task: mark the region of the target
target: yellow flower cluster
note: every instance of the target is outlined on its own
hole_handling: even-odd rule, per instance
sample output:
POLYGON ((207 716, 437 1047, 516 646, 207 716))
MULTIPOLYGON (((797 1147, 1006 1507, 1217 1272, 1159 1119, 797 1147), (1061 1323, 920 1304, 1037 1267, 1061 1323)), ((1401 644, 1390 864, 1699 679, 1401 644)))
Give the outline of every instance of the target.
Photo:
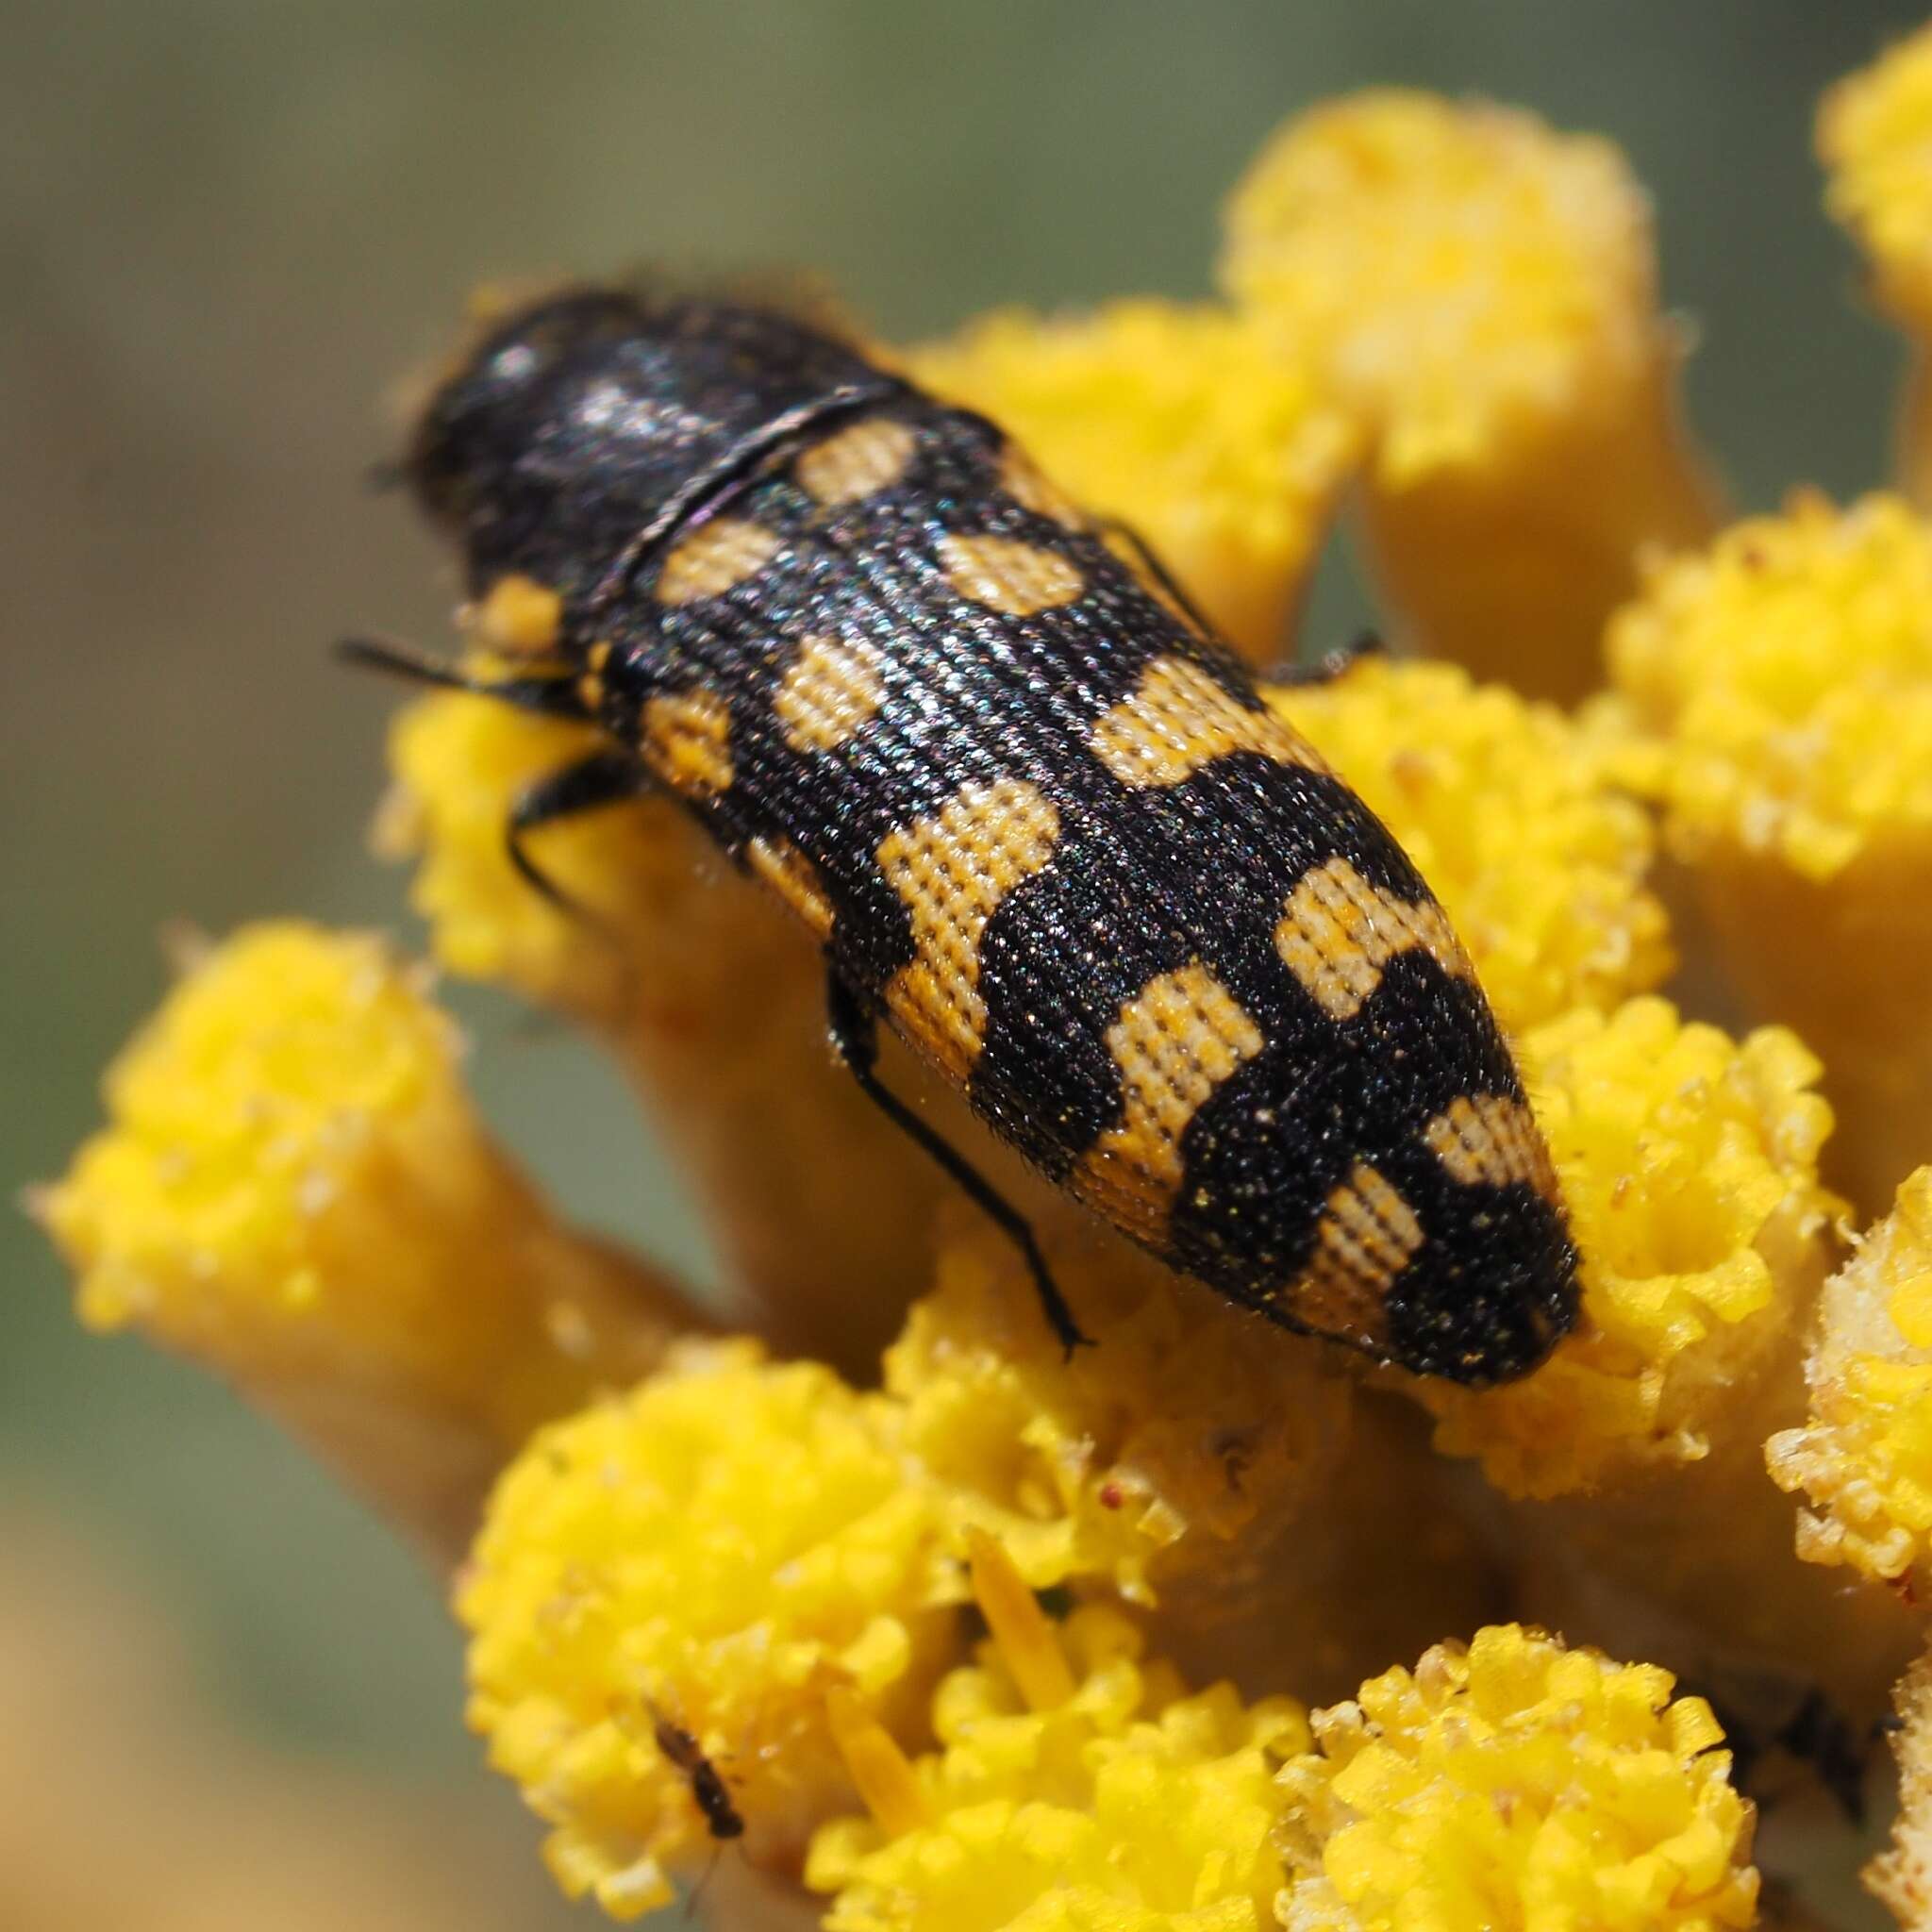
MULTIPOLYGON (((109 1124, 39 1205, 77 1275, 85 1319, 139 1327, 234 1379, 448 1556, 470 1643, 471 1715, 548 1829, 546 1856, 564 1890, 634 1917, 671 1898, 740 1821, 745 1863, 829 1894, 832 1932, 1716 1932, 1757 1908, 1749 1811, 1714 1721, 1673 1678, 1579 1644, 1701 1673, 1712 1659, 1867 1702, 1917 1641, 1898 1592, 1846 1590, 1792 1556, 1791 1506, 1766 1478, 1809 1492, 1797 1554, 1924 1591, 1932 1583, 1932 1168, 1824 1291, 1805 1418, 1804 1348, 1840 1205, 1820 1177, 1835 1109, 1847 1151, 1828 1177, 1870 1201, 1932 1153, 1932 531, 1902 500, 1803 498, 1710 541, 1713 499, 1675 420, 1679 341, 1658 308, 1649 212, 1622 158, 1604 142, 1558 135, 1530 115, 1374 92, 1305 115, 1258 157, 1228 208, 1223 306, 1129 301, 1067 316, 991 315, 909 364, 925 382, 991 413, 1029 446, 1053 484, 1141 530, 1246 646, 1265 649, 1303 584, 1343 486, 1355 484, 1389 607, 1426 647, 1474 666, 1377 659, 1269 697, 1380 813, 1438 891, 1507 1028, 1556 1163, 1581 1259, 1582 1320, 1547 1363, 1484 1392, 1342 1364, 1130 1252, 1015 1166, 998 1169, 1099 1346, 1069 1363, 1010 1248, 879 1118, 824 1050, 822 958, 789 917, 783 868, 741 880, 660 801, 544 828, 532 855, 577 911, 528 889, 507 859, 510 800, 592 741, 578 728, 440 693, 401 713, 378 842, 415 862, 414 899, 449 970, 505 985, 598 1029, 687 1163, 725 1257, 735 1326, 718 1341, 640 1266, 560 1224, 480 1125, 421 978, 375 941, 277 924, 246 932, 199 961, 109 1081, 109 1124), (1616 689, 1575 718, 1477 677, 1507 671, 1520 692, 1579 695, 1607 641, 1616 689), (1703 899, 1674 937, 1651 876, 1660 838, 1703 899), (1737 1035, 1701 1022, 1698 991, 1724 977, 1767 1024, 1737 1035), (968 1663, 969 1597, 991 1633, 968 1663)), ((1932 40, 1920 38, 1827 108, 1834 200, 1885 265, 1885 299, 1932 324, 1915 127, 1932 100, 1932 40)), ((1907 1751, 1908 1820, 1880 1883, 1903 1915, 1922 1910, 1926 1781, 1907 1751)), ((958 1136, 965 1110, 908 1063, 887 1082, 958 1136)))
POLYGON ((939 1751, 909 1764, 874 1725, 852 1724, 841 1735, 871 1814, 826 1824, 812 1843, 807 1883, 836 1895, 825 1922, 831 1932, 998 1932, 1003 1929, 1252 1932, 1276 1924, 1293 1932, 1452 1932, 1466 1926, 1717 1927, 1753 1923, 1752 1808, 1729 1787, 1723 1734, 1701 1698, 1672 1700, 1668 1673, 1620 1665, 1515 1625, 1493 1626, 1361 1685, 1358 1699, 1312 1715, 1284 1697, 1245 1705, 1227 1683, 1193 1695, 1117 1612, 1094 1605, 1051 1626, 993 1543, 975 1552, 975 1587, 992 1636, 933 1699, 939 1751))
POLYGON ((1285 1868, 1271 1837, 1285 1804, 1276 1777, 1282 1761, 1309 1744, 1305 1711, 1287 1697, 1245 1707, 1227 1683, 1191 1696, 1170 1665, 1146 1657, 1141 1632, 1116 1610, 1096 1604, 1052 1626, 991 1539, 975 1554, 977 1592, 992 1634, 971 1665, 949 1674, 932 1701, 939 1753, 907 1765, 888 1740, 854 1724, 844 1734, 858 1774, 864 1750, 886 1771, 858 1777, 873 1815, 830 1823, 814 1838, 805 1875, 812 1889, 837 1894, 824 1920, 828 1932, 978 1932, 1024 1925, 1030 1932, 1087 1932, 1103 1925, 1133 1932, 1248 1932, 1270 1924, 1285 1868))
POLYGON ((1854 1257, 1824 1286, 1817 1335, 1807 1365, 1811 1415, 1807 1425, 1774 1436, 1766 1446, 1771 1474, 1784 1489, 1807 1491, 1814 1509, 1801 1514, 1797 1550, 1809 1562, 1848 1565, 1868 1577, 1905 1585, 1919 1597, 1932 1588, 1932 1168, 1921 1168, 1901 1186, 1891 1214, 1869 1230, 1854 1257))
POLYGON ((1605 1008, 1658 985, 1673 965, 1667 918, 1645 881, 1657 846, 1652 823, 1640 807, 1607 781, 1605 755, 1555 708, 1527 702, 1504 687, 1477 685, 1459 668, 1371 657, 1327 684, 1273 691, 1270 701, 1322 751, 1389 827, 1430 882, 1476 964, 1486 991, 1507 1029, 1527 1030, 1578 1007, 1605 1008))
POLYGON ((1370 548, 1383 591, 1428 648, 1534 693, 1574 698, 1595 682, 1598 626, 1632 581, 1633 559, 1645 543, 1696 541, 1715 517, 1715 494, 1676 424, 1677 337, 1657 308, 1648 202, 1615 147, 1600 139, 1560 135, 1520 110, 1382 89, 1324 105, 1287 125, 1261 152, 1226 205, 1223 284, 1299 364, 1313 359, 1371 440, 1362 500, 1370 548))
POLYGON ((985 316, 952 339, 908 351, 908 372, 934 392, 991 415, 1084 508, 1122 521, 1147 541, 1226 636, 1261 659, 1283 655, 1285 623, 1308 575, 1355 452, 1356 430, 1311 369, 1280 351, 1262 331, 1228 309, 1146 299, 1111 303, 1091 313, 1042 317, 1015 308, 985 316))
POLYGON ((1826 93, 1818 116, 1817 146, 1828 172, 1827 208, 1854 235, 1869 261, 1869 288, 1875 301, 1901 325, 1912 346, 1912 360, 1897 427, 1899 475, 1904 487, 1920 506, 1932 506, 1932 25, 1904 38, 1870 68, 1842 81, 1826 93))
POLYGON ((672 1899, 666 1867, 691 1869, 710 1840, 687 1774, 661 1747, 659 1722, 689 1732, 727 1782, 756 1863, 782 1866, 795 1858, 808 1831, 844 1792, 826 1724, 824 1692, 836 1684, 903 1724, 926 1689, 953 1628, 946 1603, 961 1594, 941 1541, 931 1491, 913 1477, 887 1405, 855 1392, 816 1364, 769 1365, 749 1342, 687 1344, 649 1382, 541 1432, 503 1479, 459 1584, 456 1611, 472 1634, 470 1723, 489 1738, 491 1763, 517 1781, 551 1828, 544 1855, 563 1888, 627 1919, 672 1899))
POLYGON ((1314 1715, 1317 1752, 1292 1761, 1282 1778, 1291 1803, 1281 1832, 1297 1880, 1281 1919, 1288 1932, 1446 1932, 1481 1925, 1502 1932, 1557 1926, 1692 1932, 1753 1924, 1757 1886, 1750 1859, 1753 1811, 1730 1786, 1722 1732, 1703 1698, 1672 1699, 1673 1677, 1655 1667, 1621 1665, 1514 1624, 1479 1630, 1468 1648, 1447 1644, 1363 1686, 1357 1701, 1314 1715))
POLYGON ((1840 1126, 1834 1177, 1866 1208, 1875 1207, 1932 1146, 1932 637, 1923 616, 1932 591, 1932 526, 1896 497, 1872 496, 1842 511, 1807 492, 1779 516, 1743 521, 1708 548, 1656 566, 1641 595, 1611 625, 1607 642, 1619 697, 1604 712, 1634 734, 1625 772, 1659 796, 1672 848, 1695 868, 1705 911, 1723 946, 1725 972, 1759 1014, 1791 1023, 1823 1056, 1840 1126))
POLYGON ((1891 1740, 1900 1774, 1900 1809, 1892 1825, 1892 1846, 1869 1865, 1864 1875, 1869 1889, 1890 1907, 1902 1928, 1916 1932, 1932 1917, 1932 1657, 1923 1657, 1903 1678, 1894 1696, 1899 1726, 1891 1740))
POLYGON ((1561 1182, 1582 1263, 1583 1321, 1541 1369, 1484 1395, 1439 1384, 1416 1384, 1418 1395, 1441 1420, 1437 1444, 1448 1454, 1479 1456, 1490 1479, 1511 1495, 1550 1496, 1591 1488, 1657 1466, 1698 1461, 1769 1356, 1785 1347, 1824 1271, 1822 1237, 1833 1202, 1817 1181, 1818 1152, 1830 1127, 1830 1111, 1812 1091, 1818 1064, 1789 1032, 1768 1027, 1738 1042, 1712 1026, 1684 1023, 1665 1000, 1644 997, 1606 1015, 1581 1008, 1524 1037, 1519 1049, 1561 1182))
POLYGON ((1489 104, 1458 105, 1424 93, 1386 89, 1326 103, 1287 125, 1265 145, 1226 204, 1223 280, 1239 302, 1323 345, 1341 391, 1377 428, 1376 467, 1394 485, 1490 459, 1495 445, 1570 410, 1601 407, 1582 391, 1586 377, 1605 375, 1617 393, 1654 353, 1654 270, 1648 205, 1619 150, 1604 139, 1557 135, 1531 113, 1489 104))
POLYGON ((109 1125, 80 1151, 67 1178, 40 1196, 39 1211, 75 1272, 81 1319, 104 1330, 132 1325, 230 1376, 415 1529, 434 1540, 466 1537, 484 1486, 536 1425, 654 1366, 675 1328, 693 1321, 638 1263, 563 1227, 484 1130, 459 1081, 456 1029, 426 999, 423 977, 372 937, 331 935, 293 921, 253 927, 194 961, 163 1008, 107 1076, 109 1125))
MULTIPOLYGON (((1258 1548, 1306 1511, 1348 1451, 1352 1385, 1335 1364, 1311 1352, 1257 1351, 1250 1317, 1206 1292, 1178 1298, 1160 1265, 1110 1245, 1096 1257, 1089 1241, 1054 1242, 1058 1274, 1084 1323, 1108 1336, 1106 1351, 1081 1351, 1071 1363, 1041 1319, 1033 1282, 1008 1243, 977 1228, 944 1246, 933 1291, 915 1304, 884 1361, 886 1390, 905 1408, 907 1440, 933 1478, 951 1488, 958 1518, 997 1531, 1032 1587, 1103 1581, 1130 1601, 1151 1602, 1179 1576, 1224 1569, 1239 1551, 1258 1548)), ((1054 1211, 1048 1227, 1073 1235, 1071 1217, 1054 1211)))
POLYGON ((1854 233, 1872 261, 1877 296, 1898 318, 1922 327, 1932 327, 1932 26, 1902 39, 1874 66, 1839 83, 1826 93, 1818 115, 1817 145, 1829 173, 1827 207, 1854 233))
POLYGON ((1809 491, 1796 496, 1783 515, 1743 520, 1705 551, 1667 559, 1650 571, 1641 597, 1618 616, 1607 639, 1611 673, 1639 726, 1658 735, 1657 782, 1674 848, 1693 860, 1724 847, 1779 861, 1807 880, 1826 882, 1885 839, 1932 827, 1932 639, 1923 616, 1932 591, 1932 527, 1898 498, 1874 495, 1842 511, 1809 491))

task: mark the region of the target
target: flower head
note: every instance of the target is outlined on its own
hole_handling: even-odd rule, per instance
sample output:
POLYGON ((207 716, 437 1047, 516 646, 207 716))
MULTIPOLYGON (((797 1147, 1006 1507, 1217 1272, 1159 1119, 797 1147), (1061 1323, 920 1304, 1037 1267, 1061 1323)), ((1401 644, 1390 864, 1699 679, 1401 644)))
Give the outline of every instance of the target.
MULTIPOLYGON (((975 1584, 991 1633, 970 1666, 950 1673, 934 1696, 932 1721, 940 1750, 873 1783, 873 1815, 829 1823, 814 1839, 806 1874, 810 1887, 836 1894, 824 1923, 834 1932, 991 1932, 1006 1926, 1084 1932, 1105 1925, 1142 1932, 1256 1932, 1268 1925, 1285 1868, 1270 1836, 1285 1802, 1275 1778, 1282 1761, 1309 1741, 1305 1711, 1286 1697, 1245 1707, 1228 1684, 1190 1695, 1169 1666, 1146 1657, 1141 1634, 1120 1612, 1099 1604, 1078 1609, 1058 1627, 1043 1618, 998 1545, 988 1539, 976 1552, 975 1584)), ((877 1740, 854 1728, 845 1740, 854 1754, 877 1740)))
POLYGON ((1879 296, 1888 308, 1919 325, 1932 325, 1932 28, 1923 28, 1898 42, 1874 65, 1838 83, 1825 94, 1817 118, 1817 145, 1829 175, 1827 204, 1833 215, 1854 232, 1875 268, 1879 296))
POLYGON ((1730 1786, 1722 1732, 1703 1698, 1673 1698, 1670 1674, 1646 1665, 1623 1665, 1513 1624, 1480 1630, 1468 1647, 1447 1643, 1362 1687, 1357 1700, 1314 1714, 1315 1750, 1291 1762, 1281 1780, 1291 1800, 1281 1831, 1295 1881, 1281 1920, 1288 1932, 1507 1932, 1558 1926, 1697 1931, 1753 1924, 1757 1876, 1750 1862, 1753 1811, 1730 1786))
POLYGON ((1616 618, 1607 638, 1610 668, 1637 726, 1654 735, 1649 776, 1662 801, 1673 846, 1694 860, 1722 843, 1777 860, 1808 880, 1827 881, 1883 839, 1932 829, 1932 637, 1922 616, 1932 592, 1932 527, 1901 499, 1878 494, 1840 510, 1810 492, 1796 495, 1782 515, 1745 519, 1707 549, 1657 564, 1641 597, 1616 618))
POLYGON ((695 1322, 639 1264, 564 1228, 487 1134, 459 1082, 458 1032, 426 997, 426 978, 375 940, 289 922, 254 926, 200 957, 107 1077, 109 1125, 80 1150, 68 1175, 40 1196, 40 1212, 76 1272, 79 1314, 99 1329, 133 1325, 240 1382, 423 1533, 463 1535, 482 1487, 536 1425, 655 1363, 675 1328, 695 1322))
POLYGON ((1558 135, 1531 113, 1484 103, 1463 104, 1411 91, 1375 90, 1326 104, 1286 125, 1263 148, 1226 203, 1223 282, 1242 305, 1298 341, 1321 345, 1342 395, 1374 427, 1376 470, 1391 487, 1487 459, 1494 445, 1624 391, 1656 353, 1657 329, 1648 203, 1616 147, 1600 138, 1558 135))
POLYGON ((1324 105, 1289 124, 1266 144, 1227 204, 1222 280, 1232 295, 1298 364, 1312 361, 1359 424, 1368 449, 1360 496, 1368 548, 1382 594, 1417 642, 1533 694, 1575 700, 1595 683, 1602 620, 1628 591, 1645 546, 1700 541, 1713 522, 1717 491, 1681 425, 1675 388, 1681 340, 1657 305, 1649 206, 1616 148, 1598 138, 1560 135, 1522 110, 1377 89, 1324 105))
POLYGON ((1040 1316, 1036 1291, 1024 1265, 998 1237, 979 1234, 945 1244, 934 1290, 915 1304, 885 1359, 885 1389, 905 1409, 907 1445, 948 1490, 948 1520, 994 1529, 1032 1587, 1104 1585, 1132 1601, 1149 1602, 1184 1574, 1210 1587, 1217 1574, 1243 1575, 1250 1556, 1316 1507, 1349 1442, 1353 1387, 1332 1360, 1271 1333, 1259 1346, 1248 1314, 1204 1293, 1175 1297, 1167 1270, 1109 1244, 1096 1255, 1068 1241, 1058 1274, 1085 1321, 1108 1336, 1106 1351, 1081 1351, 1071 1363, 1040 1316))
POLYGON ((1920 1168, 1900 1187, 1892 1212, 1867 1232, 1856 1254, 1826 1285, 1820 1302, 1819 1329, 1807 1365, 1811 1413, 1807 1425, 1773 1436, 1766 1447, 1771 1474, 1783 1489, 1807 1491, 1813 1507, 1801 1515, 1796 1548, 1807 1561, 1846 1566, 1886 1583, 1909 1580, 1921 1594, 1932 1578, 1932 1168, 1920 1168))
POLYGON ((835 1685, 903 1724, 943 1652, 960 1586, 926 1491, 911 1475, 889 1409, 815 1365, 774 1365, 745 1342, 691 1345, 626 1398, 608 1400, 538 1434, 500 1483, 457 1592, 456 1612, 470 1632, 470 1723, 488 1738, 491 1757, 551 1827, 544 1854, 563 1888, 627 1919, 671 1899, 671 1873, 701 1866, 711 1839, 686 1769, 660 1746, 659 1721, 687 1731, 728 1783, 754 1862, 784 1866, 847 1788, 827 1727, 825 1694, 835 1685))

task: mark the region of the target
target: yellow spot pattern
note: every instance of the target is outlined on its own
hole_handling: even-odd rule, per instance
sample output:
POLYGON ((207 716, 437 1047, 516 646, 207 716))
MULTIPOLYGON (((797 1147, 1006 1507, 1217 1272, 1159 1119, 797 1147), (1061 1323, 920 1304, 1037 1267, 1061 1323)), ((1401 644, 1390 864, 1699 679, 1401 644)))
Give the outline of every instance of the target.
POLYGON ((1431 901, 1407 902, 1369 884, 1346 858, 1338 857, 1310 871, 1294 888, 1274 935, 1276 948, 1285 964, 1329 1016, 1341 1022, 1354 1018, 1377 988, 1388 961, 1404 951, 1421 947, 1450 975, 1473 977, 1471 965, 1441 908, 1431 901))
POLYGON ((1547 1199, 1557 1197, 1554 1168, 1543 1139, 1526 1104, 1507 1095, 1458 1096, 1444 1113, 1429 1121, 1424 1131, 1424 1140, 1454 1179, 1462 1184, 1500 1188, 1518 1182, 1527 1183, 1547 1199))
POLYGON ((1012 617, 1031 616, 1074 601, 1085 591, 1085 575, 1074 560, 1058 553, 1021 540, 988 535, 967 536, 949 534, 940 539, 940 558, 954 591, 966 600, 1012 617))
POLYGON ((818 503, 828 508, 854 502, 893 486, 903 477, 916 449, 915 433, 904 423, 882 418, 867 418, 844 427, 800 456, 793 468, 798 485, 818 503))
POLYGON ((1326 769, 1317 752, 1273 710, 1245 708, 1205 668, 1185 658, 1161 656, 1148 664, 1134 695, 1107 711, 1095 725, 1091 745, 1096 757, 1124 784, 1135 788, 1174 787, 1216 759, 1241 751, 1257 752, 1276 761, 1319 771, 1326 769))
POLYGON ((773 705, 790 745, 801 751, 831 750, 851 737, 876 712, 885 696, 881 655, 868 642, 813 636, 803 641, 796 658, 784 676, 773 705))
POLYGON ((1387 1339, 1384 1300, 1391 1286, 1424 1242, 1424 1231, 1412 1208, 1380 1174, 1365 1163, 1357 1163, 1348 1181, 1330 1192, 1317 1233, 1315 1254, 1305 1273, 1285 1290, 1284 1298, 1291 1316, 1317 1332, 1374 1343, 1387 1339))
POLYGON ((750 868, 774 891, 822 941, 829 935, 835 916, 814 865, 789 841, 761 837, 752 839, 745 852, 750 868))
POLYGON ((717 517, 708 521, 675 545, 665 558, 657 578, 656 596, 661 605, 675 607, 723 594, 762 569, 781 548, 781 539, 772 531, 742 518, 717 517))
POLYGON ((587 656, 587 668, 577 680, 577 693, 586 710, 593 715, 601 710, 607 694, 605 674, 613 650, 613 643, 607 639, 593 642, 587 656))
POLYGON ((708 797, 728 790, 733 778, 729 710, 724 700, 711 693, 694 691, 654 696, 643 711, 643 750, 655 772, 675 790, 690 796, 708 797))
POLYGON ((560 594, 521 573, 511 573, 500 577, 475 608, 471 622, 485 646, 510 656, 541 657, 556 649, 561 635, 563 606, 560 594))
POLYGON ((1106 1040, 1121 1076, 1124 1115, 1122 1124, 1104 1134, 1083 1158, 1072 1181, 1076 1193, 1129 1234, 1157 1247, 1164 1243, 1173 1201, 1184 1175, 1181 1138, 1193 1117, 1217 1088, 1261 1050, 1265 1039, 1250 1016, 1207 967, 1197 961, 1158 977, 1124 1006, 1106 1040))
POLYGON ((978 992, 979 946, 987 923, 1010 891, 1051 860, 1058 832, 1058 812, 1038 789, 1021 780, 964 787, 937 815, 890 835, 876 850, 879 868, 910 911, 916 956, 887 986, 887 1001, 907 1037, 956 1082, 966 1080, 984 1042, 985 1008, 978 992))

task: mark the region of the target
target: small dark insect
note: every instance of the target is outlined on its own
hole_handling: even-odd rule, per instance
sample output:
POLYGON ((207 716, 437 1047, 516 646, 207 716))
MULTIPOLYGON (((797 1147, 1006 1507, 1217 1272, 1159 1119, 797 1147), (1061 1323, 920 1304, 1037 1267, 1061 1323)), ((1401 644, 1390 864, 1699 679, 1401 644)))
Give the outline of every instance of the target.
POLYGON ((979 1118, 1051 1179, 1170 1264, 1273 1319, 1422 1373, 1479 1385, 1524 1374, 1574 1322, 1574 1260, 1551 1165, 1506 1045, 1442 909, 1394 841, 1315 751, 1268 708, 1241 660, 1213 639, 1143 545, 1066 502, 993 424, 933 400, 820 329, 761 308, 586 290, 541 302, 496 326, 433 395, 401 466, 426 513, 460 545, 482 636, 518 673, 488 683, 366 641, 347 648, 389 668, 603 726, 605 748, 531 789, 509 823, 511 857, 540 885, 523 841, 548 822, 661 788, 789 905, 824 953, 832 1041, 866 1093, 1019 1243, 1063 1344, 1084 1341, 1021 1216, 874 1075, 877 1026, 885 1021, 963 1091, 979 1118))
POLYGON ((703 1751, 692 1733, 670 1721, 653 1707, 652 1714, 655 1742, 664 1757, 687 1776, 694 1800, 714 1840, 724 1840, 741 1836, 746 1828, 719 1771, 703 1751))

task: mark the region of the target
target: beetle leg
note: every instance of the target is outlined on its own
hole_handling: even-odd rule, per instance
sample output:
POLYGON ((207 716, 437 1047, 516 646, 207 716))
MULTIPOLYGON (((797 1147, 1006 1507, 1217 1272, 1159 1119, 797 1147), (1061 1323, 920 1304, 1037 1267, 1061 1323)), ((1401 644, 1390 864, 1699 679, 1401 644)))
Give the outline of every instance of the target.
POLYGON ((1093 1344, 1080 1328, 1045 1262, 1030 1224, 973 1165, 881 1083, 874 1071, 877 1048, 877 1022, 836 968, 830 968, 827 980, 827 1021, 832 1045, 863 1091, 893 1124, 925 1152, 1017 1246, 1032 1277, 1044 1315, 1070 1360, 1077 1347, 1093 1344))
POLYGON ((1330 651, 1309 664, 1289 659, 1267 667, 1258 674, 1258 681, 1268 685, 1303 688, 1324 685, 1343 675, 1367 657, 1388 655, 1387 641, 1374 630, 1363 630, 1347 643, 1330 651))
POLYGON ((341 638, 336 645, 337 654, 349 661, 417 683, 493 698, 540 714, 584 720, 588 718, 575 672, 557 675, 533 675, 491 679, 473 676, 456 666, 383 640, 361 637, 341 638))
POLYGON ((530 858, 524 841, 529 833, 548 824, 636 797, 653 782, 644 767, 630 754, 607 750, 593 753, 530 784, 514 801, 506 826, 506 849, 510 861, 520 875, 556 908, 601 926, 605 923, 552 881, 530 858))
POLYGON ((1204 637, 1216 637, 1218 633, 1153 547, 1134 525, 1119 518, 1096 517, 1091 519, 1093 527, 1104 537, 1111 536, 1119 540, 1131 549, 1144 571, 1204 637))

